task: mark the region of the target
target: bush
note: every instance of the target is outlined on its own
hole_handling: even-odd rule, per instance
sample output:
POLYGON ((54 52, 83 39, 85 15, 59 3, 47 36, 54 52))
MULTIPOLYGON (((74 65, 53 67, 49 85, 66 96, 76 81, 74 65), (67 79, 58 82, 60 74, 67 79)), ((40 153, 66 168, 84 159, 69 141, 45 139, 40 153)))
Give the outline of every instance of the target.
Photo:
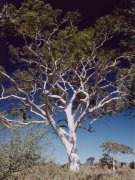
POLYGON ((135 162, 133 161, 131 162, 130 162, 129 166, 131 169, 135 169, 135 162))
POLYGON ((1 141, 0 148, 0 179, 6 179, 11 176, 14 172, 18 172, 33 166, 38 162, 39 162, 41 158, 40 151, 42 148, 43 147, 39 146, 39 141, 45 133, 44 131, 39 128, 41 130, 38 130, 34 128, 28 127, 30 128, 20 129, 12 129, 12 131, 13 132, 9 133, 9 138, 2 142, 1 141))

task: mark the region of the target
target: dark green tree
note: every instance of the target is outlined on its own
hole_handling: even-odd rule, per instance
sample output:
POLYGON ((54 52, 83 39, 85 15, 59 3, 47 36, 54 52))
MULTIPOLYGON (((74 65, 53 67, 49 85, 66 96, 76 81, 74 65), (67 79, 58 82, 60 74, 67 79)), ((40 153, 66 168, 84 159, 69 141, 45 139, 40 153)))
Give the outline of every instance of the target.
POLYGON ((99 159, 99 163, 102 168, 106 167, 106 166, 110 169, 112 166, 112 157, 108 154, 105 153, 105 155, 104 153, 101 159, 99 159))
POLYGON ((93 165, 95 160, 95 158, 94 157, 90 157, 86 160, 86 164, 88 164, 93 165))
MULTIPOLYGON (((10 39, 9 45, 10 53, 16 68, 16 71, 9 75, 3 68, 0 69, 1 87, 1 92, 0 101, 7 101, 11 99, 12 105, 7 108, 11 110, 12 113, 15 109, 14 119, 11 119, 10 113, 6 113, 5 111, 1 111, 1 122, 8 126, 13 125, 24 126, 33 123, 33 124, 42 123, 52 127, 55 132, 60 138, 67 151, 71 170, 75 171, 79 169, 80 163, 76 145, 76 133, 77 129, 82 128, 92 133, 92 124, 97 120, 107 114, 111 114, 125 108, 125 102, 128 97, 126 82, 130 83, 129 74, 133 71, 132 60, 134 56, 134 48, 123 48, 124 44, 128 40, 126 34, 124 40, 120 45, 122 36, 127 26, 126 20, 124 16, 115 16, 107 15, 98 19, 94 26, 82 30, 78 29, 77 24, 79 16, 78 12, 69 12, 65 14, 59 10, 55 10, 49 5, 40 0, 33 1, 27 0, 22 3, 21 7, 17 8, 12 5, 5 5, 0 15, 1 21, 1 27, 8 39, 10 39), (15 115, 23 106, 23 113, 33 116, 38 116, 38 120, 24 117, 19 120, 15 115), (89 126, 83 127, 84 120, 89 120, 89 126), (63 111, 62 117, 58 120, 57 115, 63 111), (122 66, 126 62, 128 66, 122 66), (15 40, 12 42, 13 36, 15 40)), ((128 32, 128 38, 130 35, 128 32)))
POLYGON ((135 162, 133 161, 131 162, 130 162, 129 166, 131 169, 135 169, 135 162))

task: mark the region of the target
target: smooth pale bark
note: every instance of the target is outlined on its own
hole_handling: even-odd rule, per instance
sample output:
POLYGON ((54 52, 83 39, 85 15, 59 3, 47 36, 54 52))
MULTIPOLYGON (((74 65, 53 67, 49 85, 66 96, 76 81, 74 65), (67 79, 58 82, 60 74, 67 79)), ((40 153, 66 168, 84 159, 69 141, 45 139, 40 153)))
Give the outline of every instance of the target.
POLYGON ((65 110, 68 122, 69 133, 68 142, 68 147, 69 147, 67 152, 68 154, 69 161, 70 165, 70 170, 74 171, 78 171, 79 169, 80 162, 79 157, 77 153, 76 140, 76 136, 75 127, 74 118, 72 114, 72 103, 69 103, 69 104, 66 109, 67 110, 65 110))
POLYGON ((70 132, 70 133, 69 137, 64 136, 63 133, 64 132, 59 131, 59 136, 65 148, 67 153, 70 166, 70 170, 73 171, 79 171, 80 163, 79 157, 77 152, 76 143, 76 133, 74 132, 70 132))
POLYGON ((68 105, 65 111, 66 113, 68 124, 69 133, 67 134, 69 135, 66 140, 65 139, 63 143, 66 149, 68 156, 70 166, 70 170, 73 171, 77 171, 79 170, 80 162, 79 157, 77 152, 76 141, 76 134, 75 127, 74 118, 72 114, 72 103, 68 103, 70 104, 68 105))
POLYGON ((68 142, 68 147, 67 152, 69 160, 70 166, 70 170, 73 171, 78 171, 79 170, 80 162, 79 157, 77 153, 76 140, 76 134, 77 133, 74 132, 70 133, 70 136, 68 140, 69 144, 68 142))
POLYGON ((114 172, 116 170, 115 165, 115 161, 113 157, 112 167, 113 166, 112 168, 114 172))
POLYGON ((65 134, 67 133, 61 129, 61 128, 57 126, 55 122, 53 122, 53 126, 59 136, 59 137, 63 144, 65 148, 67 153, 70 166, 70 170, 73 171, 77 171, 79 170, 80 162, 79 157, 77 153, 76 140, 76 133, 73 127, 74 127, 73 125, 72 127, 71 129, 70 127, 69 133, 65 134))

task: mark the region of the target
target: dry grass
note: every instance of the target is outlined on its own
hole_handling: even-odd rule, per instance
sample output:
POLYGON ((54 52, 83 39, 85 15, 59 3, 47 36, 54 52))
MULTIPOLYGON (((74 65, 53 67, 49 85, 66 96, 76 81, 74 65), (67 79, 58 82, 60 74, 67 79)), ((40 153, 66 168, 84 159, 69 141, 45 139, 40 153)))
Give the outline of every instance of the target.
POLYGON ((134 170, 127 168, 120 169, 115 172, 113 172, 107 169, 102 169, 100 168, 94 169, 94 167, 91 167, 87 165, 81 165, 80 172, 76 173, 71 173, 73 172, 69 171, 67 166, 62 166, 55 164, 51 163, 53 164, 43 165, 38 165, 24 171, 15 174, 11 177, 8 179, 19 180, 134 180, 134 170))

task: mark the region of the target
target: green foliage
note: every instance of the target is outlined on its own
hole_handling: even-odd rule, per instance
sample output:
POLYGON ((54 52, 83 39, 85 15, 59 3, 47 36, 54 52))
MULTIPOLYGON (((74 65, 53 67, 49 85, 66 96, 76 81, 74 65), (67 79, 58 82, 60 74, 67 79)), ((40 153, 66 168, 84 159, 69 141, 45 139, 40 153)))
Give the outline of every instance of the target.
POLYGON ((0 66, 0 71, 4 71, 4 68, 0 66))
MULTIPOLYGON (((76 89, 81 85, 79 79, 74 72, 75 69, 79 75, 82 68, 82 63, 85 64, 88 62, 87 68, 92 69, 96 74, 89 79, 84 88, 84 90, 89 94, 94 94, 93 97, 88 98, 95 101, 98 99, 100 100, 108 96, 110 92, 110 89, 118 89, 129 94, 130 94, 129 89, 134 78, 134 68, 132 60, 134 56, 133 46, 127 49, 128 38, 129 40, 133 33, 129 30, 128 25, 124 16, 120 15, 107 15, 98 19, 94 26, 83 30, 78 29, 77 24, 79 16, 78 12, 68 12, 66 15, 59 10, 55 10, 49 5, 40 0, 35 0, 32 2, 28 0, 23 2, 21 7, 17 8, 11 4, 6 7, 2 14, 2 24, 5 29, 6 36, 10 36, 11 33, 7 33, 8 31, 12 31, 12 35, 21 41, 20 46, 10 43, 9 47, 12 57, 19 68, 14 72, 12 77, 16 80, 18 86, 28 93, 30 100, 34 96, 36 100, 40 100, 40 104, 44 102, 44 83, 47 79, 47 90, 52 93, 66 97, 60 89, 54 85, 57 81, 61 84, 61 80, 60 76, 65 73, 63 72, 70 71, 64 76, 64 80, 68 80, 72 86, 76 89), (123 62, 124 64, 125 58, 130 67, 123 67, 119 65, 123 62), (102 84, 110 84, 110 87, 101 89, 102 84), (114 44, 113 38, 114 36, 117 40, 114 48, 112 44, 114 44), (34 87, 41 89, 34 94, 34 87), (123 41, 120 45, 121 39, 124 35, 123 41), (114 76, 113 81, 109 76, 114 76), (126 83, 129 88, 124 88, 126 83), (101 83, 98 82, 102 79, 101 83)), ((112 101, 96 112, 94 112, 92 116, 102 117, 103 115, 108 113, 112 115, 114 113, 123 110, 127 105, 123 96, 120 101, 112 101)), ((74 103, 76 109, 80 102, 79 100, 86 97, 82 92, 76 96, 74 103), (81 97, 79 97, 81 93, 81 97)), ((11 86, 6 90, 7 94, 14 93, 18 96, 16 89, 11 86)), ((84 82, 92 72, 88 72, 82 80, 84 82)), ((111 98, 115 96, 110 95, 111 98)), ((55 99, 53 99, 53 104, 54 103, 55 99)), ((92 104, 92 107, 96 104, 92 104)))
POLYGON ((28 0, 26 1, 24 1, 24 2, 20 8, 20 10, 17 10, 17 8, 11 4, 10 5, 8 9, 6 9, 6 17, 9 18, 9 17, 15 20, 11 22, 10 22, 9 26, 12 26, 14 23, 17 27, 20 26, 20 30, 24 33, 26 33, 33 36, 36 32, 38 30, 37 27, 41 30, 42 30, 47 26, 52 27, 52 25, 55 21, 55 17, 56 19, 60 14, 60 10, 53 10, 51 6, 48 4, 45 5, 43 1, 38 0, 38 1, 36 0, 32 2, 28 0))
POLYGON ((16 84, 9 80, 9 86, 5 88, 4 95, 8 95, 13 94, 22 98, 23 103, 27 106, 27 111, 32 111, 31 107, 43 117, 43 113, 41 112, 47 111, 54 117, 57 110, 61 111, 63 101, 67 104, 74 92, 77 92, 73 105, 73 114, 76 109, 83 110, 87 107, 87 117, 83 116, 84 119, 91 119, 93 117, 100 118, 107 114, 111 115, 116 112, 121 111, 127 107, 130 92, 131 88, 133 92, 134 73, 134 55, 135 57, 133 42, 129 41, 134 35, 134 29, 129 27, 133 24, 123 15, 108 15, 99 18, 93 26, 86 29, 79 29, 77 25, 79 17, 78 12, 74 12, 62 13, 62 11, 53 9, 50 5, 40 0, 33 0, 35 1, 25 0, 19 8, 11 5, 4 6, 1 16, 1 27, 4 28, 5 36, 15 38, 20 43, 9 42, 9 47, 13 61, 17 64, 17 69, 12 73, 11 77, 15 80, 16 84), (58 95, 65 100, 60 102, 60 97, 55 98, 51 98, 51 95, 58 95), (18 86, 21 90, 19 91, 16 86, 18 86), (125 68, 125 60, 127 64, 125 68), (81 108, 77 106, 82 105, 81 108))
POLYGON ((106 142, 100 145, 100 146, 103 150, 105 152, 109 154, 115 154, 119 153, 126 154, 134 154, 133 148, 130 147, 122 144, 119 144, 115 142, 107 141, 109 142, 106 142))
MULTIPOLYGON (((1 73, 0 74, 0 83, 6 82, 7 78, 5 78, 5 77, 1 75, 1 73)), ((0 67, 0 72, 6 72, 5 71, 4 69, 1 65, 0 67)))
MULTIPOLYGON (((40 144, 39 146, 39 142, 41 139, 42 137, 42 141, 45 143, 44 150, 47 150, 48 146, 48 143, 47 136, 44 140, 43 135, 47 134, 45 129, 41 128, 38 129, 38 130, 33 127, 28 127, 26 128, 21 130, 17 128, 11 129, 11 132, 8 139, 5 139, 1 140, 0 145, 0 178, 2 179, 6 179, 10 177, 12 177, 13 173, 18 172, 19 172, 33 166, 39 162, 40 162, 41 158, 41 151, 43 147, 40 144)), ((1 136, 3 132, 4 134, 4 129, 1 133, 1 136)), ((46 159, 48 158, 47 156, 43 159, 47 158, 46 159)))

